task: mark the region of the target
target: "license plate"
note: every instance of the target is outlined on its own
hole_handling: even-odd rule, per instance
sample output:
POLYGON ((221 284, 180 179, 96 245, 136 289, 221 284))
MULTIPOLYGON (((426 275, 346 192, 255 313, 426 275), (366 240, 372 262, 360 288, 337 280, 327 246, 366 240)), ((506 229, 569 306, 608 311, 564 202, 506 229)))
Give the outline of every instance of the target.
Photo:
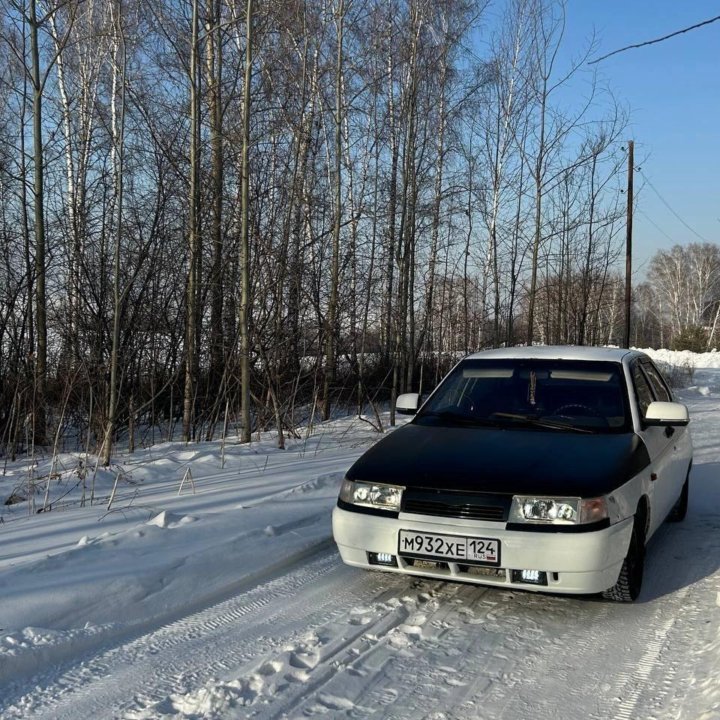
POLYGON ((496 539, 460 536, 421 532, 405 530, 399 530, 398 555, 421 558, 438 559, 454 561, 462 563, 474 563, 500 566, 500 541, 496 539))

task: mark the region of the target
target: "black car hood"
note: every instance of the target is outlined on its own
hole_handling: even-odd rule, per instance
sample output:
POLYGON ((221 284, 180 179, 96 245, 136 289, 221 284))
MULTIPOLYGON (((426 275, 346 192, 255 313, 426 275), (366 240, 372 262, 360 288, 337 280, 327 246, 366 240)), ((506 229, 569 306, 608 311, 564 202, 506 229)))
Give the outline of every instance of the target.
POLYGON ((635 433, 611 434, 586 434, 525 429, 429 426, 409 424, 396 430, 377 443, 356 461, 347 473, 348 479, 394 484, 410 487, 493 493, 564 495, 591 497, 609 493, 619 487, 648 465, 650 461, 645 445, 635 433))

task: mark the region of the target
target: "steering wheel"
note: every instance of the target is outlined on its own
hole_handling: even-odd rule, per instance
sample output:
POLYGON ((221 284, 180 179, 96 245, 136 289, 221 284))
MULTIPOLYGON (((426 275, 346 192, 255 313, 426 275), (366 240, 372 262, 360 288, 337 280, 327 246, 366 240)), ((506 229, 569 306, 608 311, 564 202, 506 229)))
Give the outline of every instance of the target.
MULTIPOLYGON (((603 419, 603 420, 607 421, 604 415, 594 408, 580 403, 569 403, 560 406, 553 411, 552 415, 563 415, 568 411, 575 409, 581 411, 579 414, 603 419)), ((571 413, 571 415, 577 414, 578 413, 571 413)))

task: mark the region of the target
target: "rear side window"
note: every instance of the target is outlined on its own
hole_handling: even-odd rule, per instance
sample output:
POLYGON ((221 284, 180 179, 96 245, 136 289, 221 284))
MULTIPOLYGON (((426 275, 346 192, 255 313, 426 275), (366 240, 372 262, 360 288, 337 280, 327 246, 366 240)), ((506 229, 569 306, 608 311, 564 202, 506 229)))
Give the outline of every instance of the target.
POLYGON ((649 381, 656 399, 660 401, 672 401, 672 397, 669 390, 662 377, 654 365, 648 362, 642 363, 642 367, 649 381))
POLYGON ((634 364, 632 371, 633 383, 641 415, 644 417, 649 405, 654 399, 650 385, 641 369, 639 364, 634 364))

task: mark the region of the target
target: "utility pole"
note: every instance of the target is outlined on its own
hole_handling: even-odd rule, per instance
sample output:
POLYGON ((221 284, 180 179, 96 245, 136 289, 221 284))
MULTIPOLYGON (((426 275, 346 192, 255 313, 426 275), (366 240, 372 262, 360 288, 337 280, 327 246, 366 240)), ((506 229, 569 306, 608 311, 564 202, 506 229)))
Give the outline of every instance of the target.
POLYGON ((630 348, 631 317, 631 294, 632 256, 632 232, 633 210, 633 184, 634 162, 634 140, 628 141, 628 168, 627 191, 627 210, 626 233, 626 266, 625 289, 625 332, 624 347, 630 348))

